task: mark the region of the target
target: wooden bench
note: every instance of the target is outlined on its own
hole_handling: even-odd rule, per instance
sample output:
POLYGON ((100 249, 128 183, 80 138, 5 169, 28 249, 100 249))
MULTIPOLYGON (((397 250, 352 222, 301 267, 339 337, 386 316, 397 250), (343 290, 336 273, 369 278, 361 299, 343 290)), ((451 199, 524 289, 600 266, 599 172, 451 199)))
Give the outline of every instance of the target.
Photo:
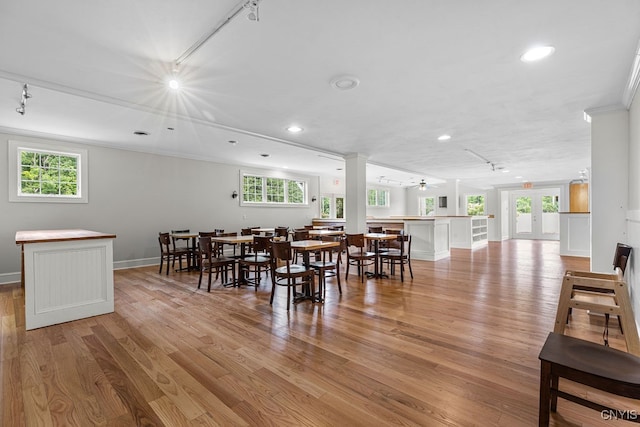
POLYGON ((601 412, 601 416, 610 416, 640 423, 640 412, 633 408, 626 408, 614 409, 559 390, 559 377, 595 388, 612 394, 640 400, 640 357, 591 342, 551 332, 548 336, 539 356, 541 362, 540 389, 539 426, 549 426, 550 412, 557 412, 557 398, 560 397, 601 412))

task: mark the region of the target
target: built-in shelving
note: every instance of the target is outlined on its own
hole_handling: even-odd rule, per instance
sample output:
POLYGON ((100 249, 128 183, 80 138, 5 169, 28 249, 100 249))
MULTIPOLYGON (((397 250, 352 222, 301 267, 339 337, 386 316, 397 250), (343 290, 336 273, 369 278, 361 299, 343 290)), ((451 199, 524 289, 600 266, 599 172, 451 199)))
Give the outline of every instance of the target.
POLYGON ((484 216, 467 216, 463 217, 451 217, 451 247, 454 248, 472 249, 487 244, 488 240, 488 217, 484 216))

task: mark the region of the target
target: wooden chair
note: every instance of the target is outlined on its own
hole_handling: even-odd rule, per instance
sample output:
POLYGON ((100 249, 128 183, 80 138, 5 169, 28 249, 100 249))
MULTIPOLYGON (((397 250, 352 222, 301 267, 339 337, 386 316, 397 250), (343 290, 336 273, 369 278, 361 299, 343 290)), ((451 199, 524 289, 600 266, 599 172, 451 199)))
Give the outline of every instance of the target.
POLYGON ((241 270, 245 276, 245 281, 254 285, 256 293, 259 285, 260 285, 262 272, 268 272, 270 268, 271 262, 270 258, 271 240, 271 236, 260 236, 256 235, 251 246, 251 255, 239 260, 241 270), (248 277, 252 272, 254 277, 248 277))
MULTIPOLYGON (((368 227, 368 233, 383 233, 383 227, 381 226, 372 226, 368 227)), ((368 251, 374 252, 374 242, 369 240, 368 245, 368 251)), ((382 249, 387 246, 385 241, 381 241, 380 243, 379 241, 379 248, 382 249)))
MULTIPOLYGON (((613 266, 614 274, 596 276, 601 279, 622 280, 625 273, 627 263, 632 251, 632 247, 621 243, 617 243, 613 261, 613 266)), ((599 293, 612 294, 613 292, 607 289, 594 289, 587 287, 583 287, 574 284, 572 292, 572 298, 587 300, 592 296, 597 298, 599 293)), ((610 312, 604 311, 605 321, 605 328, 604 335, 606 344, 608 333, 608 328, 610 316, 610 312)), ((574 275, 588 276, 592 273, 586 272, 573 272, 574 275)), ((618 323, 622 333, 624 332, 620 316, 618 316, 618 323)), ((567 323, 569 322, 569 316, 572 311, 571 305, 568 310, 567 323)), ((619 304, 615 300, 614 304, 619 304)))
MULTIPOLYGON (((309 240, 310 238, 309 233, 309 229, 304 228, 306 229, 294 229, 293 232, 292 236, 292 240, 295 241, 309 240)), ((293 254, 293 258, 292 258, 294 262, 298 262, 298 256, 303 256, 302 252, 295 250, 294 250, 293 254)))
MULTIPOLYGON (((192 249, 190 245, 190 238, 178 238, 172 237, 173 243, 175 248, 178 249, 182 249, 186 248, 191 250, 192 249)), ((186 229, 182 230, 171 230, 171 234, 187 233, 191 233, 189 229, 186 229)))
POLYGON ((396 240, 388 241, 388 247, 383 251, 379 255, 382 263, 387 262, 389 266, 391 274, 395 274, 395 266, 400 265, 400 271, 401 281, 404 282, 404 266, 408 265, 411 277, 413 279, 410 254, 411 250, 411 235, 400 234, 396 240))
POLYGON ((318 274, 319 292, 323 301, 326 293, 326 277, 336 277, 340 295, 342 293, 340 279, 340 265, 342 261, 342 252, 345 247, 345 239, 341 236, 322 236, 321 241, 337 241, 341 243, 340 246, 336 247, 328 248, 322 251, 321 259, 310 263, 310 267, 317 271, 318 274), (335 261, 333 260, 335 254, 335 261))
POLYGON ((188 260, 192 252, 187 248, 176 249, 169 233, 164 233, 160 232, 158 239, 161 251, 161 259, 159 273, 163 272, 162 271, 164 260, 167 264, 166 269, 166 275, 169 275, 169 265, 171 262, 171 268, 175 268, 175 260, 178 259, 180 271, 182 269, 182 257, 184 257, 188 260))
POLYGON ((208 283, 207 292, 210 292, 212 280, 212 274, 215 269, 216 277, 221 277, 221 281, 224 285, 228 280, 228 271, 231 270, 232 276, 232 281, 236 282, 235 271, 235 261, 233 258, 222 256, 214 256, 214 253, 210 236, 204 236, 199 238, 199 248, 200 258, 199 262, 200 266, 200 274, 197 288, 200 289, 203 275, 205 271, 208 273, 208 283))
POLYGON ((274 236, 275 235, 276 237, 280 237, 280 240, 288 240, 289 236, 289 228, 285 226, 279 226, 275 228, 274 236))
MULTIPOLYGON (((620 322, 627 347, 627 351, 636 355, 640 356, 640 341, 631 306, 627 284, 620 275, 615 275, 578 271, 567 271, 564 276, 560 293, 554 328, 554 332, 560 334, 564 333, 567 321, 567 314, 570 308, 589 310, 596 312, 617 315, 620 322)), ((604 343, 607 344, 606 334, 604 343)))
POLYGON ((314 279, 315 273, 313 269, 306 268, 305 266, 291 263, 292 253, 291 242, 287 241, 274 241, 271 245, 271 266, 272 290, 270 300, 272 306, 275 293, 276 286, 287 286, 287 312, 290 308, 290 304, 292 297, 290 292, 293 287, 294 297, 296 286, 303 285, 303 291, 306 287, 306 294, 314 295, 314 279))
POLYGON ((364 280, 366 266, 373 265, 376 261, 376 253, 365 250, 365 241, 364 234, 347 234, 346 237, 347 266, 346 267, 345 280, 348 280, 349 269, 351 265, 355 265, 363 283, 364 280))
POLYGON ((541 362, 539 400, 539 426, 549 426, 550 412, 556 412, 558 396, 562 398, 598 411, 601 413, 593 416, 598 419, 607 414, 613 414, 617 417, 638 422, 640 414, 627 408, 616 409, 588 400, 591 392, 580 393, 581 397, 559 390, 560 377, 565 379, 610 393, 634 399, 640 399, 640 358, 631 354, 572 337, 550 332, 538 357, 541 362))

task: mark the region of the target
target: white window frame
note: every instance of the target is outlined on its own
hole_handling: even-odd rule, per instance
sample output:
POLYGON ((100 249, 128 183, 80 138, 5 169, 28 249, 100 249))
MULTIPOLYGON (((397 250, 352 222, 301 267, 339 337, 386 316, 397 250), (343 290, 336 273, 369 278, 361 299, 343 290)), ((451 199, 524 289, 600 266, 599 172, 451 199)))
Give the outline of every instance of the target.
POLYGON ((34 142, 26 142, 9 140, 8 147, 8 193, 10 202, 62 203, 88 203, 88 150, 57 143, 46 144, 34 142), (63 195, 21 194, 21 158, 20 153, 24 151, 53 154, 69 156, 75 156, 78 158, 77 165, 78 170, 77 195, 73 196, 63 195))
MULTIPOLYGON (((302 207, 309 208, 309 183, 307 178, 301 176, 286 174, 270 173, 263 171, 258 172, 249 170, 241 170, 239 177, 239 200, 240 206, 249 207, 302 207), (290 181, 302 182, 304 186, 304 199, 302 203, 274 202, 266 202, 266 193, 267 189, 266 182, 268 178, 284 179, 286 183, 290 181), (263 201, 259 202, 248 202, 244 201, 244 176, 252 176, 261 178, 263 182, 262 187, 262 193, 263 201)), ((285 185, 284 194, 286 199, 288 194, 287 185, 285 185)))
POLYGON ((483 199, 483 213, 477 215, 483 216, 486 215, 486 208, 487 198, 486 193, 470 193, 464 195, 464 213, 465 215, 469 215, 468 210, 468 201, 469 197, 474 197, 481 196, 483 199))
POLYGON ((418 205, 419 209, 419 216, 434 216, 436 212, 437 207, 436 205, 437 197, 435 196, 426 196, 422 197, 419 197, 419 201, 418 205), (433 203, 433 209, 431 214, 425 212, 426 210, 426 200, 428 199, 432 199, 433 203))
MULTIPOLYGON (((324 194, 320 196, 320 201, 322 204, 322 199, 325 198, 329 199, 330 205, 330 210, 328 219, 344 219, 346 207, 345 205, 346 201, 344 194, 324 194), (339 218, 337 216, 337 199, 343 199, 343 217, 339 218)), ((321 205, 319 214, 322 216, 321 205)))
POLYGON ((367 207, 378 208, 384 208, 390 206, 390 193, 389 189, 385 188, 372 187, 367 189, 366 197, 367 207), (369 191, 376 191, 376 204, 369 204, 369 191), (385 204, 379 204, 379 196, 380 192, 385 192, 385 204))

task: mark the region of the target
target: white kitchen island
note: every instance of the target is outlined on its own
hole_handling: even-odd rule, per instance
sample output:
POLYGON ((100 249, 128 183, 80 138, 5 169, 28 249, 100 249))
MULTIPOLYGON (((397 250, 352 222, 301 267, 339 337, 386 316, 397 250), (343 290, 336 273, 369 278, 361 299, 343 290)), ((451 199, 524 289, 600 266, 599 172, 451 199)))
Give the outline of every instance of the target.
POLYGON ((49 230, 17 231, 15 238, 16 244, 22 245, 22 280, 25 290, 25 321, 27 330, 112 312, 114 311, 113 242, 115 235, 93 231, 77 229, 49 230))

